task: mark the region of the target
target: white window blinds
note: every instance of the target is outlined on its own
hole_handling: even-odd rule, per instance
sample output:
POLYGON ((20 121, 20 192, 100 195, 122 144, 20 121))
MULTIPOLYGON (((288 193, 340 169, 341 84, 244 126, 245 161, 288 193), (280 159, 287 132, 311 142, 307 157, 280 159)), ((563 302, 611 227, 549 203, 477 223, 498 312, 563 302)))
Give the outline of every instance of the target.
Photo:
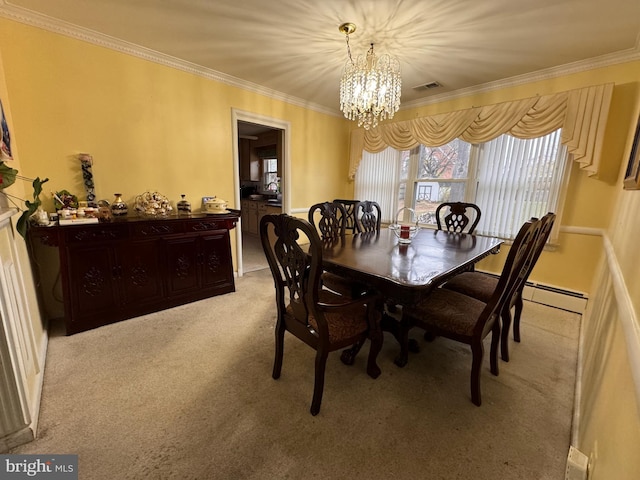
POLYGON ((507 135, 503 135, 489 142, 480 145, 477 190, 475 203, 481 206, 482 216, 476 232, 480 234, 512 239, 519 226, 531 217, 540 218, 549 211, 558 213, 567 160, 567 147, 560 145, 560 129, 546 136, 534 139, 520 139, 507 135))
POLYGON ((354 192, 356 198, 362 200, 373 200, 379 203, 381 208, 381 222, 390 224, 396 215, 397 195, 401 162, 401 152, 390 147, 376 154, 363 152, 361 166, 355 179, 354 192))

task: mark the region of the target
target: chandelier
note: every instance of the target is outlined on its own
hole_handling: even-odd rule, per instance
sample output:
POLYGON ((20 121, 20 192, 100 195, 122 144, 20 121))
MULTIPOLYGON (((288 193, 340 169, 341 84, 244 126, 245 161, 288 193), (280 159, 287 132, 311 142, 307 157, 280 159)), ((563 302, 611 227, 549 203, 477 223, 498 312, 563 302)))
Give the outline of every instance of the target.
POLYGON ((359 55, 353 60, 349 44, 349 35, 355 31, 356 27, 353 23, 346 23, 339 26, 339 31, 345 34, 348 56, 340 83, 340 108, 346 118, 358 121, 358 127, 362 126, 366 129, 375 128, 380 120, 391 119, 399 109, 401 92, 400 64, 396 57, 386 54, 377 57, 374 52, 373 42, 365 55, 359 55))

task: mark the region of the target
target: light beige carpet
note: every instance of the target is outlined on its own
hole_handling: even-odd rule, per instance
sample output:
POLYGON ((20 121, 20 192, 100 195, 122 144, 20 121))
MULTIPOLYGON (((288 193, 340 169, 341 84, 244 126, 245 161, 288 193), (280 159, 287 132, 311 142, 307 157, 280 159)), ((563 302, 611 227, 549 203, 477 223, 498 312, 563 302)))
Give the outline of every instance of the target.
POLYGON ((393 364, 398 345, 388 336, 378 361, 383 373, 376 381, 365 375, 367 344, 352 367, 341 364, 338 351, 329 357, 322 410, 316 418, 309 414, 313 383, 314 352, 289 334, 286 339, 283 373, 279 380, 272 380, 274 306, 272 281, 268 270, 260 270, 236 280, 236 292, 67 337, 54 334, 50 339, 37 440, 11 453, 79 453, 79 479, 149 479, 523 479, 562 480, 569 445, 580 316, 533 303, 525 302, 521 344, 511 344, 511 363, 500 362, 500 377, 490 375, 487 358, 482 373, 483 406, 472 405, 469 390, 470 353, 467 347, 441 338, 425 344, 419 331, 411 332, 423 349, 402 370, 393 364))

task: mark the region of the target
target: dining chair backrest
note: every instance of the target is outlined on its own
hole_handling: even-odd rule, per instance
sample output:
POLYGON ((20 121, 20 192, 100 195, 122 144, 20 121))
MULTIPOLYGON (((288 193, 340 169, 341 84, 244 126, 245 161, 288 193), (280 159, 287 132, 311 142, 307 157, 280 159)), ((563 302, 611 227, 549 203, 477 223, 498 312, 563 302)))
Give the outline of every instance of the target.
POLYGON ((359 200, 335 199, 332 202, 336 202, 342 205, 345 211, 345 229, 346 233, 357 233, 357 216, 356 211, 359 200))
POLYGON ((522 281, 525 284, 528 278, 536 264, 547 242, 554 224, 556 217, 555 213, 549 212, 539 220, 541 221, 539 233, 529 259, 526 264, 524 269, 522 281))
MULTIPOLYGON (((322 243, 315 228, 308 221, 284 214, 279 215, 265 215, 261 221, 260 228, 260 236, 262 244, 274 281, 276 289, 277 308, 280 315, 284 315, 287 303, 299 326, 287 325, 287 329, 294 329, 296 336, 300 336, 307 341, 317 341, 309 330, 308 317, 313 307, 318 301, 318 291, 320 287, 320 276, 322 272, 322 243)), ((318 319, 322 321, 322 315, 318 315, 318 319)), ((321 334, 324 328, 320 328, 321 334)))
POLYGON ((325 242, 330 241, 344 240, 346 232, 346 227, 347 215, 344 206, 338 202, 325 202, 315 204, 309 209, 308 216, 308 221, 318 229, 321 240, 325 242))
POLYGON ((525 266, 531 255, 541 227, 541 221, 535 218, 533 218, 523 224, 520 229, 510 248, 495 290, 491 297, 487 302, 480 321, 476 324, 475 333, 484 337, 491 330, 493 317, 499 315, 506 302, 510 301, 519 279, 525 266))
POLYGON ((457 202, 444 202, 438 206, 435 213, 437 226, 438 230, 445 230, 457 233, 473 233, 480 220, 481 215, 481 211, 479 207, 473 203, 457 202))
POLYGON ((356 212, 357 232, 380 232, 381 226, 381 207, 376 201, 360 201, 356 207, 356 212))

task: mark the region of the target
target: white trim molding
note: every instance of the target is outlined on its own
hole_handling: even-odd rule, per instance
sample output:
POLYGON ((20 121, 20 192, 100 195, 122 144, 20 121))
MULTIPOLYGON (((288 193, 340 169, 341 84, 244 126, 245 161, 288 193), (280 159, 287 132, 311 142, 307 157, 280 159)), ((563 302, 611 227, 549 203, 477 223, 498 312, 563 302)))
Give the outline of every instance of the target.
MULTIPOLYGON (((339 110, 310 102, 236 77, 164 54, 129 42, 44 15, 25 8, 13 5, 6 0, 0 0, 0 16, 25 24, 63 35, 150 61, 259 94, 277 100, 317 112, 338 117, 344 116, 339 110)), ((640 39, 634 48, 598 57, 575 62, 509 78, 457 90, 409 102, 403 103, 399 110, 404 110, 438 103, 468 96, 564 76, 617 64, 640 60, 640 39)))
POLYGON ((640 60, 640 43, 637 42, 635 47, 627 50, 550 68, 531 73, 516 76, 500 80, 436 95, 427 98, 404 103, 400 110, 430 105, 467 96, 489 92, 535 82, 547 80, 581 72, 623 63, 640 60))
POLYGON ((638 411, 640 415, 640 325, 620 267, 612 243, 606 234, 603 238, 607 264, 611 277, 618 313, 626 343, 631 373, 634 382, 638 411))
POLYGON ((334 109, 312 103, 307 100, 302 99, 205 67, 138 45, 76 25, 66 22, 20 7, 9 4, 6 0, 0 0, 0 16, 28 25, 59 34, 136 57, 212 80, 259 94, 264 96, 300 107, 328 115, 341 117, 342 113, 334 109))
MULTIPOLYGON (((581 227, 563 226, 561 232, 567 233, 598 236, 602 236, 606 265, 611 279, 618 315, 625 340, 631 373, 633 380, 638 412, 640 415, 640 325, 613 246, 606 232, 602 229, 581 227)), ((574 411, 571 435, 571 444, 579 449, 580 412, 580 401, 582 390, 584 335, 584 331, 581 327, 579 339, 578 356, 574 404, 574 411)))

